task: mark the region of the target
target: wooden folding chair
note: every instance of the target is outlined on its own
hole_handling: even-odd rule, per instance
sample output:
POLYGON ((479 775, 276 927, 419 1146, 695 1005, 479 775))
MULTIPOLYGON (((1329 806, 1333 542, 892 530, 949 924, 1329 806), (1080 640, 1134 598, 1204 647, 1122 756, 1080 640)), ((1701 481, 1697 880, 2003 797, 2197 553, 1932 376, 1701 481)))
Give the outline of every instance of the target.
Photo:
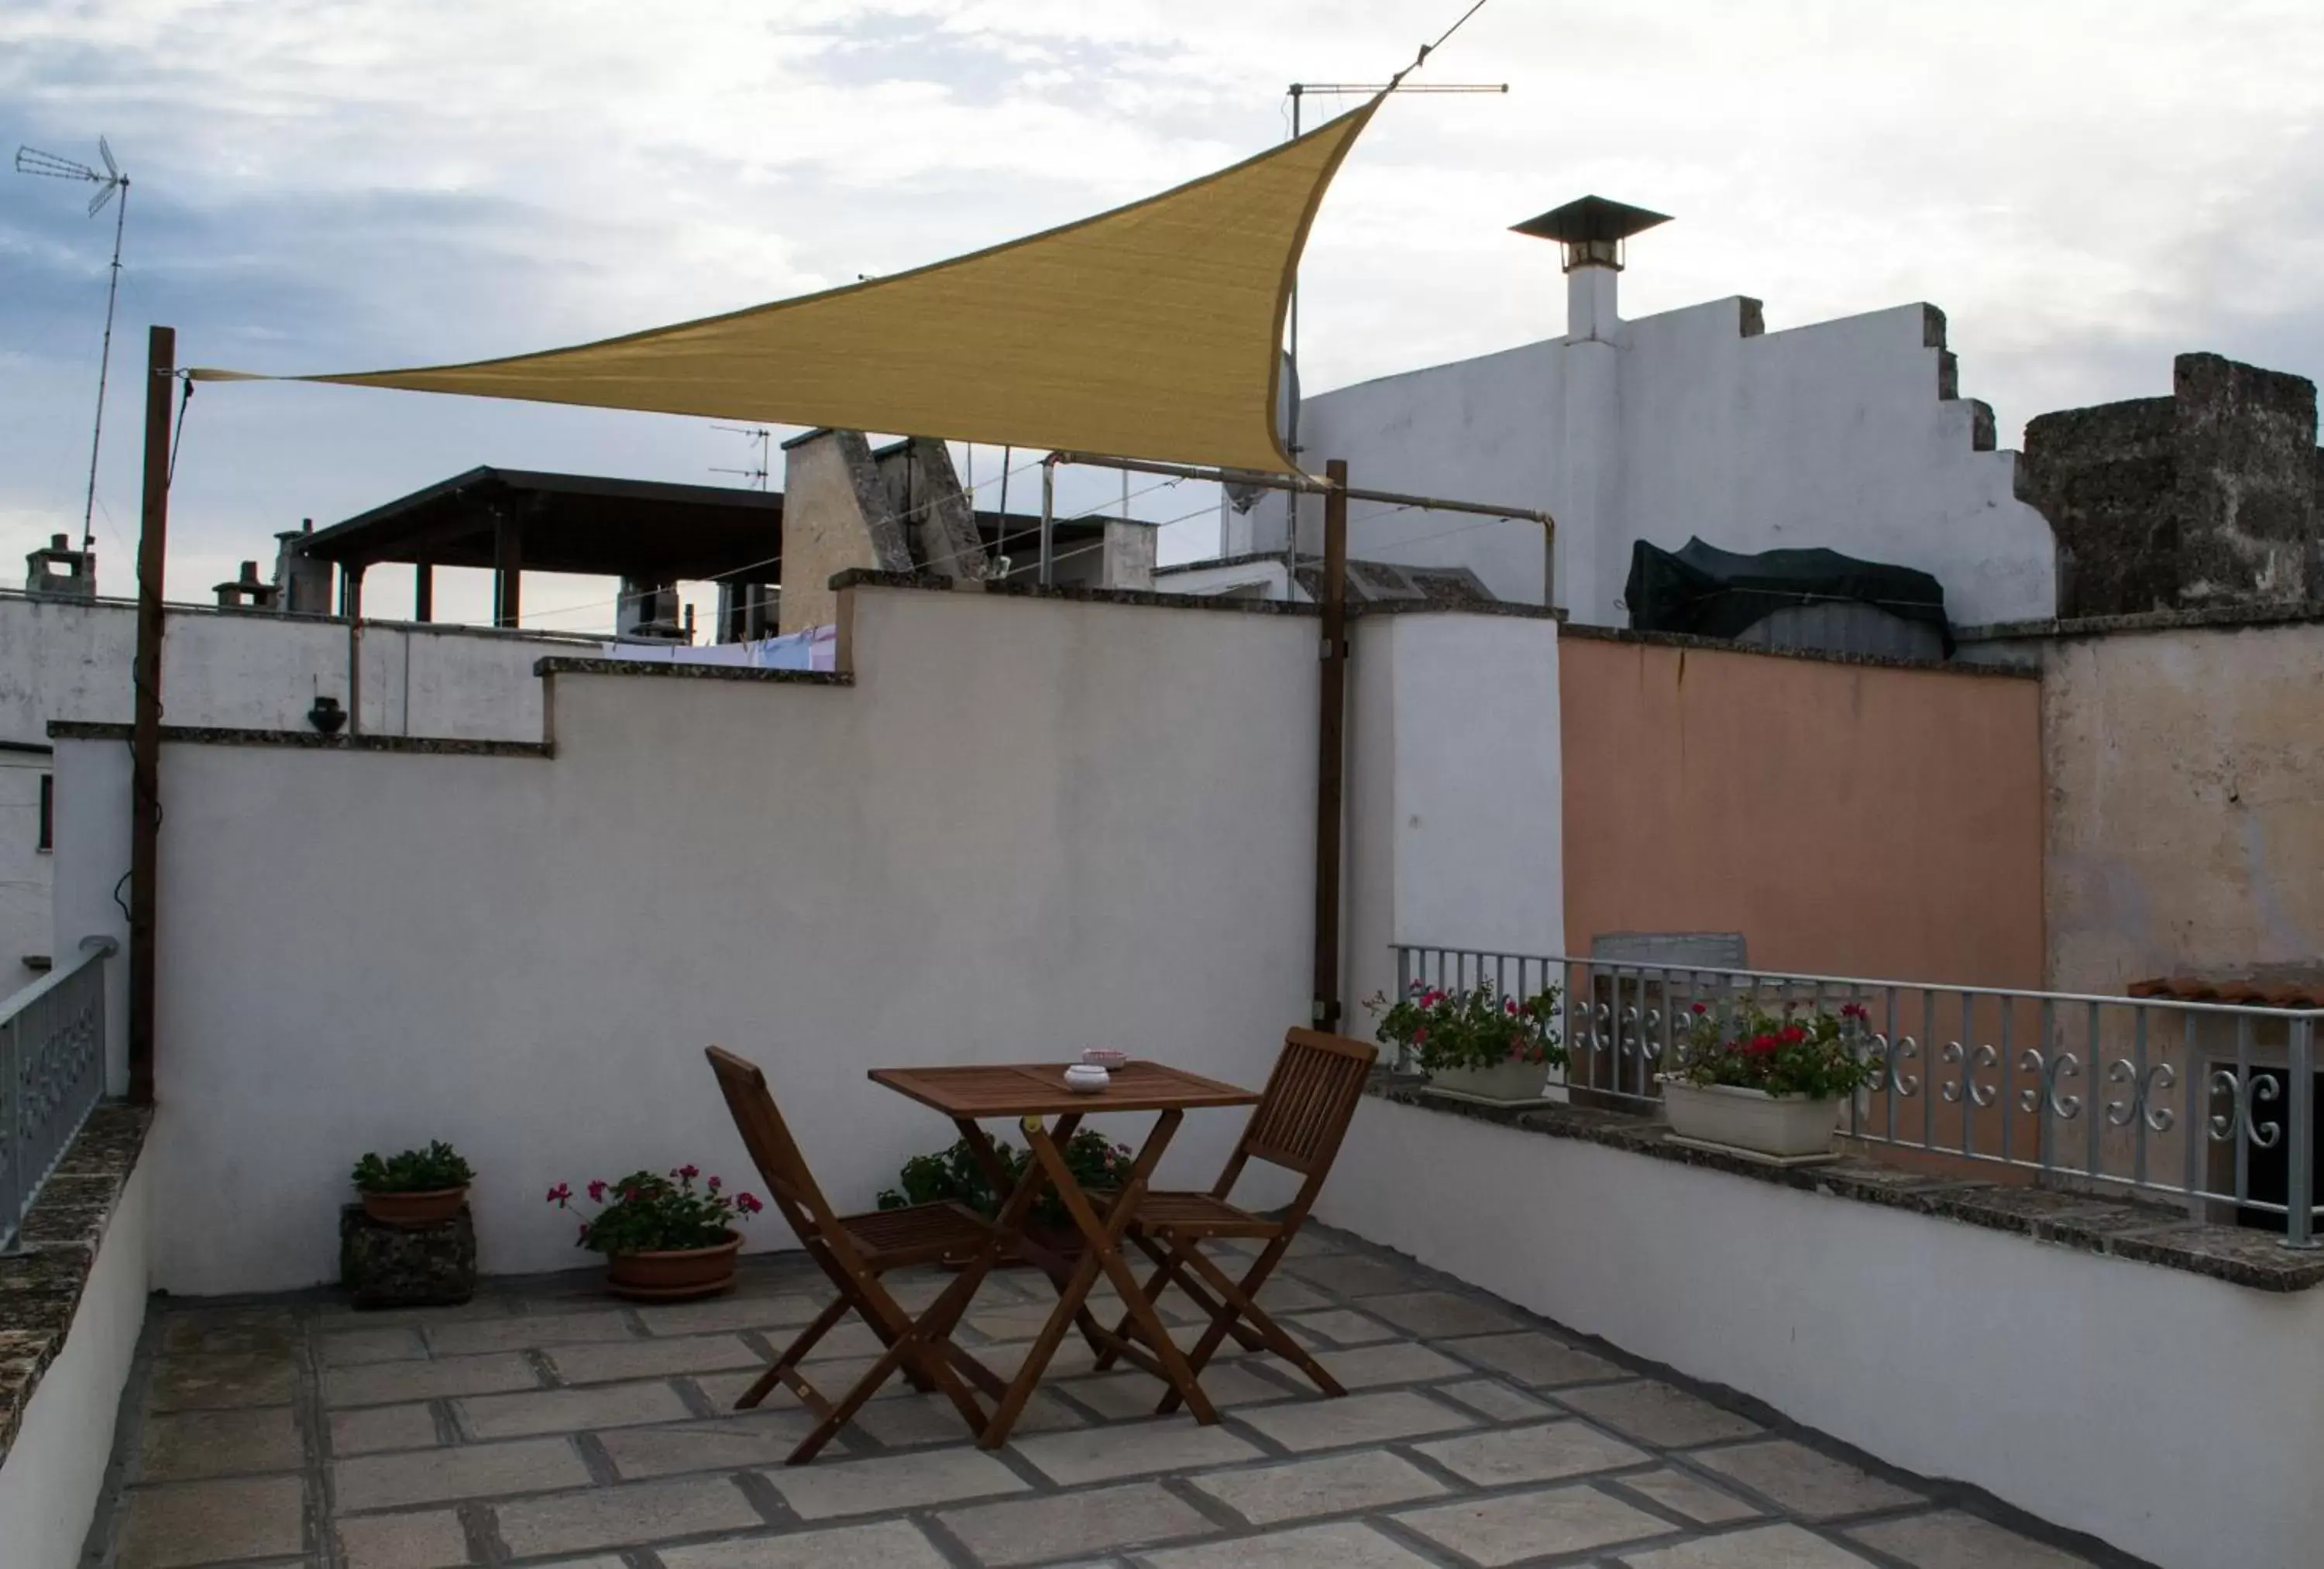
MULTIPOLYGON (((1285 1254, 1323 1186, 1377 1057, 1377 1046, 1352 1039, 1296 1027, 1290 1031, 1258 1106, 1218 1180, 1208 1193, 1151 1191, 1139 1201, 1127 1234, 1158 1267, 1145 1289, 1150 1302, 1175 1282, 1212 1320, 1185 1361, 1197 1375, 1231 1333, 1250 1350, 1270 1350, 1300 1369, 1329 1397, 1346 1392, 1319 1363, 1255 1302, 1254 1298, 1285 1254), (1287 1169, 1305 1178, 1296 1196, 1277 1218, 1269 1219, 1233 1206, 1229 1197, 1247 1163, 1254 1159, 1287 1169), (1215 1238, 1249 1238, 1265 1244, 1239 1280, 1230 1277, 1197 1244, 1215 1238)), ((1118 1343, 1139 1334, 1127 1315, 1112 1332, 1118 1343)), ((1180 1404, 1177 1390, 1168 1389, 1157 1409, 1166 1414, 1180 1404)), ((1107 1348, 1096 1359, 1100 1370, 1111 1366, 1120 1351, 1107 1348)))
POLYGON ((915 1322, 881 1283, 881 1276, 896 1268, 973 1257, 991 1238, 991 1224, 959 1204, 937 1203, 844 1216, 835 1214, 803 1159, 768 1088, 760 1068, 714 1045, 706 1051, 738 1129, 779 1209, 838 1292, 835 1298, 735 1403, 738 1410, 755 1407, 780 1381, 820 1420, 788 1456, 788 1464, 806 1463, 888 1379, 901 1372, 917 1390, 943 1391, 974 1432, 982 1432, 987 1416, 961 1380, 962 1372, 996 1401, 1006 1390, 1000 1379, 946 1339, 973 1295, 982 1271, 967 1271, 915 1322), (851 1311, 860 1316, 883 1343, 885 1352, 839 1401, 832 1403, 798 1372, 802 1358, 851 1311))

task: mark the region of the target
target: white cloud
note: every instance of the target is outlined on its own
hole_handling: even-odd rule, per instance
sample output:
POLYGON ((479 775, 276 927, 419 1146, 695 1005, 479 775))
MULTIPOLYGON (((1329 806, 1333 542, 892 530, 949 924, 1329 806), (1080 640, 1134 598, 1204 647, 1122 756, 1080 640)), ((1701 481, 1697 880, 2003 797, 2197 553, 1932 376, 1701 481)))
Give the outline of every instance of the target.
MULTIPOLYGON (((1459 12, 1450 0, 1351 5, 1313 0, 795 0, 770 8, 700 0, 324 4, 317 0, 18 0, 0 12, 0 115, 23 140, 71 152, 107 131, 136 176, 122 352, 157 313, 176 320, 192 360, 234 352, 288 369, 488 353, 630 329, 915 265, 1084 215, 1203 172, 1279 138, 1288 80, 1379 79, 1459 12)), ((1419 79, 1510 81, 1508 97, 1416 97, 1389 106, 1350 161, 1313 235, 1303 297, 1304 368, 1312 389, 1554 334, 1563 324, 1553 253, 1506 225, 1586 189, 1661 208, 1680 219, 1636 243, 1624 296, 1633 314, 1739 291, 1763 298, 1771 327, 1925 298, 1947 309, 1967 392, 1997 404, 2005 437, 2042 408, 2162 390, 2172 351, 2213 346, 2310 374, 2324 328, 2324 196, 2312 84, 2324 78, 2324 13, 2308 5, 1959 2, 1940 10, 1812 0, 1775 8, 1687 0, 1607 10, 1493 0, 1419 79)), ((332 518, 480 460, 699 478, 729 441, 688 423, 300 392, 218 391, 197 404, 177 511, 187 550, 229 562, 297 515, 332 518)), ((61 192, 16 181, 0 212, 0 325, 13 373, 0 391, 0 544, 30 544, 76 517, 105 238, 61 192)), ((118 401, 103 491, 117 518, 134 509, 134 406, 118 401)))

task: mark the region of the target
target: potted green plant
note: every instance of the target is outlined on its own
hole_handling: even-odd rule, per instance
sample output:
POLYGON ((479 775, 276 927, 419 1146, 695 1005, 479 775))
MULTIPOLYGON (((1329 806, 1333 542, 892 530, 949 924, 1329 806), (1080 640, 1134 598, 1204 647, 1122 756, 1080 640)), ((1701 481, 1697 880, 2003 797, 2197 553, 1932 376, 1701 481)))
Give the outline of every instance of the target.
MULTIPOLYGON (((877 1195, 877 1206, 884 1211, 930 1202, 954 1201, 989 1218, 997 1214, 1008 1192, 996 1192, 964 1138, 942 1152, 914 1156, 901 1169, 898 1185, 877 1195)), ((1085 1192, 1121 1187, 1134 1156, 1130 1145, 1112 1142, 1095 1130, 1084 1127, 1066 1142, 1062 1153, 1077 1183, 1085 1192)), ((1036 1202, 1024 1231, 1029 1241, 1070 1258, 1079 1253, 1084 1241, 1053 1189, 1046 1189, 1036 1202)), ((995 1142, 995 1155, 1012 1189, 1032 1157, 1028 1152, 1005 1142, 995 1142)), ((1013 1252, 1004 1262, 1014 1263, 1026 1262, 1013 1252)), ((966 1259, 945 1261, 956 1267, 966 1259)))
MULTIPOLYGON (((608 1289, 616 1295, 642 1300, 684 1300, 717 1294, 731 1288, 742 1238, 733 1225, 761 1212, 764 1206, 749 1192, 726 1193, 721 1178, 712 1176, 698 1188, 699 1169, 690 1163, 660 1175, 640 1170, 613 1183, 596 1179, 585 1184, 588 1200, 602 1207, 579 1225, 576 1245, 606 1255, 608 1289)), ((570 1185, 561 1182, 548 1191, 548 1201, 564 1209, 576 1201, 570 1185)))
POLYGON ((1464 1097, 1501 1104, 1540 1101, 1550 1069, 1564 1069, 1569 1060, 1557 1023, 1562 988, 1554 983, 1529 998, 1508 997, 1491 981, 1480 980, 1473 987, 1457 991, 1414 981, 1405 996, 1392 1004, 1382 994, 1367 1000, 1366 1006, 1379 1016, 1376 1037, 1427 1073, 1432 1087, 1464 1097))
POLYGON ((437 1140, 425 1149, 410 1149, 385 1158, 375 1152, 364 1154, 350 1173, 365 1213, 375 1222, 399 1229, 413 1229, 446 1221, 460 1212, 475 1174, 468 1164, 449 1143, 437 1140))
POLYGON ((1846 1004, 1835 1014, 1813 1008, 1801 1014, 1788 1004, 1780 1014, 1769 1014, 1753 1001, 1723 1007, 1695 1003, 1674 1067, 1663 1075, 1663 1096, 1674 1135, 1683 1139, 1788 1161, 1829 1155, 1841 1106, 1878 1076, 1878 1064, 1859 1051, 1866 1015, 1860 1005, 1846 1004))

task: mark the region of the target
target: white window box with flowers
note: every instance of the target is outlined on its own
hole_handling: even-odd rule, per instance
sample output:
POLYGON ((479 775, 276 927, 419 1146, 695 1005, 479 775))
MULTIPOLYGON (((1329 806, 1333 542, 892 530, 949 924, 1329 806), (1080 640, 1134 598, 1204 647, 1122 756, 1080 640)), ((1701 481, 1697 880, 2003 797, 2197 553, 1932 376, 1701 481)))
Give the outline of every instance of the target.
POLYGON ((1551 1073, 1565 1069, 1569 1058, 1557 1025, 1561 988, 1554 984, 1531 997, 1505 996, 1491 982, 1480 980, 1474 987, 1456 992, 1415 981, 1405 996, 1391 1004, 1383 993, 1367 1000, 1366 1006, 1379 1017, 1377 1039, 1397 1049, 1403 1061, 1414 1063, 1427 1074, 1431 1087, 1471 1099, 1499 1104, 1536 1104, 1544 1100, 1551 1073))
POLYGON ((1780 1015, 1768 1014, 1753 1002, 1714 1007, 1697 1002, 1674 1067, 1663 1076, 1664 1101, 1674 1138, 1787 1161, 1829 1156, 1842 1106, 1877 1076, 1877 1062, 1861 1053, 1866 1014, 1852 1002, 1833 1014, 1786 1005, 1780 1015))

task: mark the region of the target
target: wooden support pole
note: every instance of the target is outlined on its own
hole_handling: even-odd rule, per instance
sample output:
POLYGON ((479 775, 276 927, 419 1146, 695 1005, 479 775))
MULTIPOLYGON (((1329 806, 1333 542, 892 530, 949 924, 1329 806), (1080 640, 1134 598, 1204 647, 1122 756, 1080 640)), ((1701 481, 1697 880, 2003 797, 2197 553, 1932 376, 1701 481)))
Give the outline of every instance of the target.
POLYGON ((129 1101, 151 1106, 155 1096, 158 837, 161 819, 158 773, 161 702, 161 647, 164 631, 163 596, 171 456, 171 395, 176 384, 174 328, 155 325, 149 331, 141 530, 137 559, 138 604, 134 665, 132 861, 129 895, 130 931, 129 1101))
POLYGON ((512 509, 503 508, 496 514, 495 546, 495 587, 494 626, 513 629, 520 625, 523 521, 512 509))
POLYGON ((1325 495, 1323 555, 1321 583, 1321 675, 1315 858, 1314 975, 1311 1014, 1315 1029, 1334 1031, 1340 1020, 1341 864, 1347 658, 1345 581, 1347 517, 1347 463, 1335 458, 1327 463, 1326 473, 1331 488, 1325 495))

